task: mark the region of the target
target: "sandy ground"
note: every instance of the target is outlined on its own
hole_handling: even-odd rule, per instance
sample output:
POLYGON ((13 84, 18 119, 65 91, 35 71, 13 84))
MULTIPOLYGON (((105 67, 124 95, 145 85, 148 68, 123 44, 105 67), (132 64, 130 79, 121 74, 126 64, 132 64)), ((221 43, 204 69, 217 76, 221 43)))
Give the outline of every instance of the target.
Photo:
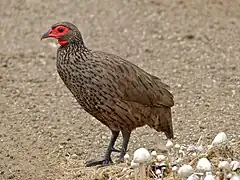
MULTIPOLYGON (((55 66, 57 45, 54 40, 40 41, 41 35, 49 29, 51 25, 59 21, 69 21, 75 23, 82 32, 86 44, 89 48, 113 53, 121 56, 138 65, 147 71, 161 78, 165 83, 169 84, 174 95, 176 104, 173 109, 173 117, 176 142, 183 144, 191 144, 196 142, 201 134, 205 134, 207 143, 220 131, 226 132, 231 140, 236 143, 236 147, 240 149, 240 67, 239 63, 240 51, 240 1, 196 0, 85 0, 78 1, 64 0, 54 1, 44 0, 0 0, 0 7, 0 126, 0 179, 47 180, 59 179, 63 180, 76 179, 91 179, 87 176, 94 172, 95 168, 84 168, 83 162, 90 158, 100 158, 106 149, 110 136, 109 130, 81 109, 77 103, 58 77, 55 66)), ((147 127, 142 127, 133 132, 129 147, 130 155, 137 147, 155 148, 158 142, 165 143, 165 138, 162 133, 158 139, 155 131, 147 127)), ((121 137, 118 141, 119 146, 121 142, 121 137)))

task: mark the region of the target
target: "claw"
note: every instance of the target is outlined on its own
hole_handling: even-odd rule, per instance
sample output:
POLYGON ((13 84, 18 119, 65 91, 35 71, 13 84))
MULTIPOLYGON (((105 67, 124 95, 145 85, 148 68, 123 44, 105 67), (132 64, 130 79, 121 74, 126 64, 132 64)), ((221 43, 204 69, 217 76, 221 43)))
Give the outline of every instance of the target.
POLYGON ((110 165, 110 164, 114 162, 110 159, 112 158, 109 159, 97 160, 91 160, 86 162, 85 165, 87 167, 95 166, 99 165, 101 167, 110 165))

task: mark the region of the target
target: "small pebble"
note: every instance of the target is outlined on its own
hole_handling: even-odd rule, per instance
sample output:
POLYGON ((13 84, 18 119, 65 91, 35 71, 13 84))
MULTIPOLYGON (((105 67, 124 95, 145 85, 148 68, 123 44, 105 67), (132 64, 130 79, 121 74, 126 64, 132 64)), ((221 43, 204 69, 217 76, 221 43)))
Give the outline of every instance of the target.
POLYGON ((70 157, 73 159, 77 159, 78 157, 78 155, 76 154, 74 154, 70 157))

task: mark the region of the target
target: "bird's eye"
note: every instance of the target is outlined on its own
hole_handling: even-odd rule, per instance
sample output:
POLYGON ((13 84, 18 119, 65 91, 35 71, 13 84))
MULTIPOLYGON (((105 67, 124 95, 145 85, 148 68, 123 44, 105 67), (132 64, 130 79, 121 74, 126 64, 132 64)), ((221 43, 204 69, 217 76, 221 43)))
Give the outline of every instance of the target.
POLYGON ((58 29, 58 33, 59 31, 60 33, 64 31, 65 30, 61 27, 59 27, 58 29))

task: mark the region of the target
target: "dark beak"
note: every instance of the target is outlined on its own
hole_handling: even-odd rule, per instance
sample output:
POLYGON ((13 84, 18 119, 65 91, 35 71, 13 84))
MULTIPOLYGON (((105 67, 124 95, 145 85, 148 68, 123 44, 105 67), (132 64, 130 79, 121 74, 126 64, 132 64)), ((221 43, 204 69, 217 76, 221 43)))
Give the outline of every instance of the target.
POLYGON ((41 36, 41 40, 47 38, 52 37, 51 35, 50 37, 51 30, 51 28, 48 32, 44 33, 42 37, 41 36))

